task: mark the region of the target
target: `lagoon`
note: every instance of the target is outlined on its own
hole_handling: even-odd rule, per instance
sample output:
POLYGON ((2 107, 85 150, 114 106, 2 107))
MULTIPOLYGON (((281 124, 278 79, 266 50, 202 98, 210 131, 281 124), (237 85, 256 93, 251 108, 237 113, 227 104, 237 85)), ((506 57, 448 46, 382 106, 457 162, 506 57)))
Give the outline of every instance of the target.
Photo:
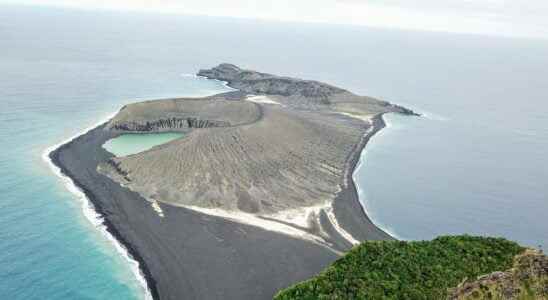
POLYGON ((136 134, 138 133, 123 134, 106 142, 103 146, 107 151, 119 157, 121 156, 125 156, 134 154, 148 150, 155 146, 167 143, 183 136, 185 134, 172 132, 166 133, 144 133, 136 134))

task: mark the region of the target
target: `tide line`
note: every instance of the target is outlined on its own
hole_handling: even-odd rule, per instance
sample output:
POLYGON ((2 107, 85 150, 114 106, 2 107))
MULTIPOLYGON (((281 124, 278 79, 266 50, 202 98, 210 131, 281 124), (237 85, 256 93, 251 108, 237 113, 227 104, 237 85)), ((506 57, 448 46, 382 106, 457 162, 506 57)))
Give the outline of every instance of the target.
POLYGON ((55 165, 50 157, 51 153, 60 147, 72 141, 78 137, 87 133, 98 126, 106 122, 116 115, 116 113, 114 113, 92 126, 83 130, 82 132, 62 142, 47 148, 45 150, 42 154, 42 158, 49 166, 53 173, 61 179, 66 189, 72 193, 81 203, 82 212, 88 221, 110 241, 121 256, 128 261, 132 272, 141 286, 144 292, 144 299, 148 300, 152 300, 153 298, 144 275, 141 271, 139 264, 129 253, 125 247, 108 231, 103 218, 94 208, 94 206, 81 189, 76 186, 73 180, 69 177, 64 175, 59 167, 55 165))
MULTIPOLYGON (((374 143, 375 137, 379 135, 382 131, 390 128, 390 127, 383 115, 381 117, 382 121, 385 125, 385 127, 376 132, 373 136, 370 137, 368 142, 360 154, 360 157, 355 167, 352 175, 352 179, 356 188, 357 193, 360 204, 364 212, 375 226, 379 228, 394 238, 398 240, 402 239, 386 226, 377 221, 374 216, 367 208, 364 190, 360 186, 357 175, 365 165, 366 155, 367 157, 367 151, 372 147, 372 143, 374 143)), ((369 131, 367 134, 371 134, 369 131)))

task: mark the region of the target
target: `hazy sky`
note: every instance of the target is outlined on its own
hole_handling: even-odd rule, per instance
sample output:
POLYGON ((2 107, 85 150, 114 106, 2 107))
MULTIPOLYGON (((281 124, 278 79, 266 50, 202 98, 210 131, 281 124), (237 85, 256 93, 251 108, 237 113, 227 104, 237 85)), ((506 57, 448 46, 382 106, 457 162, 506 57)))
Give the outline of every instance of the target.
POLYGON ((0 3, 17 3, 67 6, 89 8, 136 10, 159 12, 269 19, 288 21, 299 21, 365 25, 380 27, 490 34, 514 36, 523 36, 548 38, 548 0, 106 0, 0 0, 0 3))

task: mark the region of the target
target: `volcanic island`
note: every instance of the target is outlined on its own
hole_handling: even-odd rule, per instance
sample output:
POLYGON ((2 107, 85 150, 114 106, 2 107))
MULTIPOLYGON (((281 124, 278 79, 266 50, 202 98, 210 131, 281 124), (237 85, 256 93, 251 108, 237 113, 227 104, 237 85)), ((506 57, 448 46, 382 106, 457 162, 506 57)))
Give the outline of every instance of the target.
POLYGON ((84 193, 104 220, 107 229, 139 263, 152 297, 156 299, 271 299, 277 291, 316 274, 361 241, 393 239, 373 224, 360 204, 352 175, 364 147, 371 137, 385 126, 381 115, 388 113, 417 115, 409 109, 320 82, 279 76, 243 69, 231 64, 222 64, 216 67, 198 72, 198 76, 226 82, 234 91, 201 98, 182 98, 147 101, 126 105, 110 120, 61 146, 49 154, 52 160, 84 193), (117 157, 102 147, 105 142, 127 133, 156 133, 179 132, 185 136, 136 154, 117 157))

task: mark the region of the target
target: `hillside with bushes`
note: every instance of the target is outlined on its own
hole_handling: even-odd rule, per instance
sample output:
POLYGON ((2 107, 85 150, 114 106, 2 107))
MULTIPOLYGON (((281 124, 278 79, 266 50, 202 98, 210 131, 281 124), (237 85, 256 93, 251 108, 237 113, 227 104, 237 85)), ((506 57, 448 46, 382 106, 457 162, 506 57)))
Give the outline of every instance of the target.
POLYGON ((430 241, 367 241, 355 247, 345 255, 315 277, 281 291, 275 296, 275 300, 312 299, 447 299, 457 286, 463 287, 467 279, 474 280, 481 275, 512 269, 516 255, 524 253, 525 249, 516 243, 500 238, 465 236, 443 236, 430 241))

